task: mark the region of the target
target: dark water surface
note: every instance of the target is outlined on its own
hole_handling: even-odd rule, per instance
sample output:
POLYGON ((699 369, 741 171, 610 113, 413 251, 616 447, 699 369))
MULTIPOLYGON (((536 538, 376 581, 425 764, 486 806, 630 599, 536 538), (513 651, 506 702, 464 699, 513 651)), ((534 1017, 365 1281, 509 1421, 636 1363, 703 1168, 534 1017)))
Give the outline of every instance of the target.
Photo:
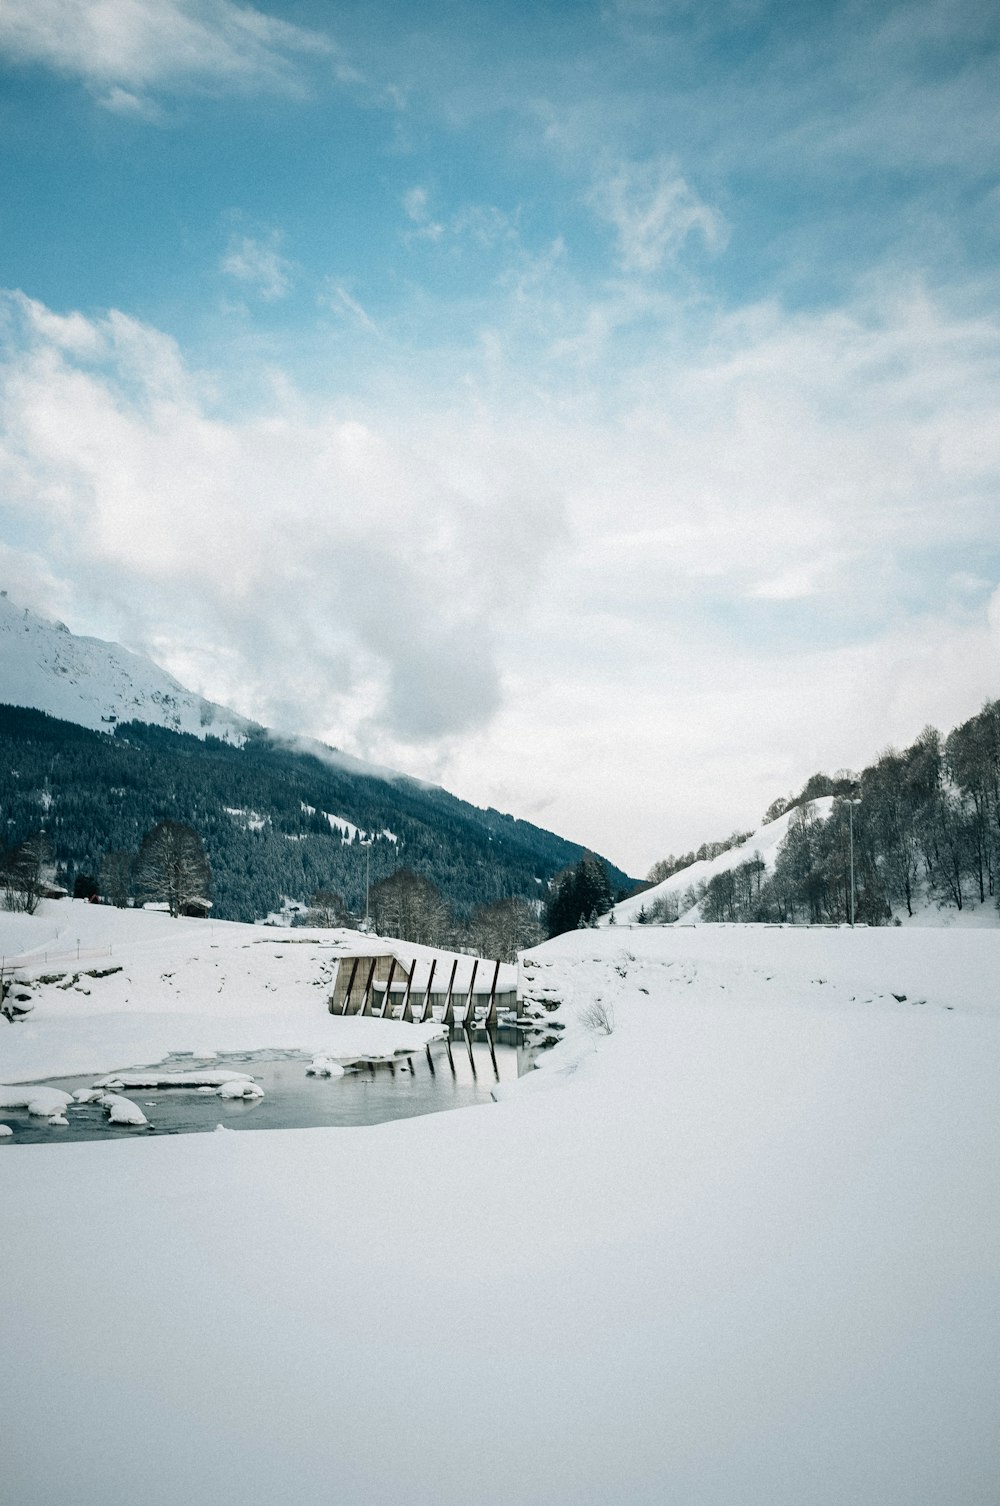
MULTIPOLYGON (((65 1111, 69 1126, 59 1127, 21 1111, 2 1111, 0 1119, 12 1127, 14 1143, 44 1143, 213 1131, 221 1124, 230 1130, 369 1125, 491 1101, 491 1088, 531 1069, 534 1051, 522 1044, 519 1030, 502 1027, 496 1031, 452 1029, 451 1036, 390 1063, 359 1064, 337 1079, 306 1076, 312 1054, 262 1052, 220 1055, 209 1060, 178 1055, 155 1065, 168 1072, 220 1068, 251 1074, 265 1091, 262 1100, 227 1100, 190 1088, 117 1090, 142 1108, 150 1127, 113 1126, 99 1104, 71 1105, 65 1111)), ((105 1072, 43 1081, 70 1093, 93 1085, 105 1072)), ((142 1070, 146 1063, 128 1070, 142 1070)))

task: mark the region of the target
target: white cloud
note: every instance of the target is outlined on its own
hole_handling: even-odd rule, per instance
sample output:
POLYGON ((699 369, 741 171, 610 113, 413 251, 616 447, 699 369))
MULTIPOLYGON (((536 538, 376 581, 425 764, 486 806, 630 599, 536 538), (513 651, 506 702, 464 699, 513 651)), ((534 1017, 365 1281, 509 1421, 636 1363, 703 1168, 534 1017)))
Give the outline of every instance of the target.
POLYGON ((143 98, 150 90, 187 83, 205 87, 294 91, 300 87, 299 66, 303 57, 333 57, 334 47, 326 37, 229 0, 5 0, 0 10, 0 52, 17 62, 43 65, 84 80, 110 110, 147 114, 150 107, 143 98))
POLYGON ((151 99, 137 94, 116 84, 99 96, 99 104, 111 113, 133 118, 146 120, 152 123, 161 123, 165 118, 162 109, 151 99))
POLYGON ((324 292, 319 298, 320 303, 338 316, 372 334, 378 334, 378 326, 358 300, 339 282, 329 278, 324 292))
POLYGON ((444 233, 444 226, 432 218, 429 209, 429 195, 426 188, 418 185, 410 188, 403 196, 403 206, 406 216, 416 228, 408 232, 408 239, 425 239, 438 242, 444 233))
POLYGON ((711 252, 723 248, 728 230, 721 215, 703 201, 669 161, 621 162, 604 166, 588 196, 588 203, 616 232, 619 259, 624 272, 650 274, 678 256, 691 236, 697 234, 711 252))
POLYGON ((1000 585, 992 595, 989 602, 987 615, 993 642, 993 649, 996 656, 1000 660, 1000 585))
MULTIPOLYGON (((1000 549, 1000 444, 991 436, 1000 394, 1000 327, 952 314, 917 288, 902 288, 836 313, 788 315, 774 305, 716 317, 697 346, 656 345, 605 375, 521 367, 502 337, 444 391, 419 367, 378 409, 276 392, 265 412, 238 421, 218 417, 211 393, 167 336, 116 313, 102 319, 57 314, 23 298, 7 299, 7 356, 0 370, 0 495, 6 535, 33 579, 61 583, 52 609, 74 626, 160 646, 173 672, 246 712, 444 782, 482 803, 510 804, 642 871, 657 857, 747 824, 819 766, 861 765, 888 741, 909 741, 929 719, 946 728, 1000 688, 1000 592, 1000 549)), ((548 320, 540 288, 518 288, 525 323, 548 320)), ((376 344, 382 373, 393 352, 385 333, 376 344)))
POLYGON ((481 558, 482 539, 503 533, 501 517, 517 499, 500 479, 467 495, 429 450, 411 450, 405 435, 327 410, 308 420, 284 411, 236 423, 212 416, 205 391, 168 338, 117 313, 96 321, 55 316, 26 299, 6 299, 9 345, 0 387, 0 462, 5 530, 63 579, 73 577, 80 600, 113 602, 125 636, 137 644, 174 644, 173 656, 190 663, 204 644, 218 645, 223 683, 205 687, 290 730, 325 731, 350 742, 381 737, 419 745, 483 723, 495 710, 500 690, 492 627, 498 611, 519 600, 526 580, 506 581, 495 557, 481 558))
POLYGON ((291 262, 281 254, 282 234, 275 229, 265 238, 236 234, 231 236, 227 250, 220 262, 221 272, 250 287, 262 300, 269 302, 280 300, 290 292, 293 267, 291 262))
POLYGON ((417 185, 408 189, 403 198, 403 205, 406 215, 415 223, 422 223, 428 218, 428 192, 424 187, 417 185))

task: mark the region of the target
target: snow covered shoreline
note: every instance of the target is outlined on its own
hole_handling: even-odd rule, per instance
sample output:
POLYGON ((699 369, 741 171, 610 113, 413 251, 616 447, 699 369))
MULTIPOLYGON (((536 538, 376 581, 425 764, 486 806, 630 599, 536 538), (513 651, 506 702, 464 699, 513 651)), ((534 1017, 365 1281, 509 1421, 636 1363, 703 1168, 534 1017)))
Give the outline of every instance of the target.
POLYGON ((0 1152, 0 1199, 7 1215, 0 1320, 18 1399, 4 1479, 12 1497, 33 1506, 65 1489, 89 1506, 142 1482, 146 1506, 232 1506, 248 1500, 395 1502, 403 1506, 663 1506, 845 1506, 992 1506, 1000 1461, 995 1425, 1000 1345, 1000 1117, 996 1109, 996 944, 978 934, 802 932, 711 929, 573 933, 523 959, 537 997, 562 998, 567 1041, 496 1106, 361 1128, 180 1136, 94 1144, 6 1147, 0 1152), (611 1036, 583 1029, 579 1006, 600 995, 614 1014, 611 1036))
POLYGON ((40 1078, 126 1071, 161 1063, 171 1054, 188 1053, 203 1059, 221 1053, 289 1049, 340 1060, 390 1059, 401 1051, 419 1049, 442 1033, 441 1027, 372 1018, 330 1016, 326 1007, 338 954, 358 941, 354 932, 271 931, 265 928, 194 920, 174 920, 158 912, 123 911, 66 901, 44 903, 39 916, 0 915, 0 944, 7 958, 16 958, 18 982, 11 991, 30 1012, 11 1026, 0 1020, 0 1082, 11 1084, 40 1078))

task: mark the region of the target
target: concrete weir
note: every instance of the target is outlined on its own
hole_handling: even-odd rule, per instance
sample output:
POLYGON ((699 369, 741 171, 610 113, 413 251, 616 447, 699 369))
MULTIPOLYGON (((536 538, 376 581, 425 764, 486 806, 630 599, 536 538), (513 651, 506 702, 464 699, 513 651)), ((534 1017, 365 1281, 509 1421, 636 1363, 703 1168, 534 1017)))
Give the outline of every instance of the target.
POLYGON ((491 959, 481 959, 393 941, 373 940, 369 948, 341 956, 328 1005, 331 1014, 359 1014, 424 1022, 435 1018, 446 1024, 484 1022, 495 1025, 500 1011, 516 1010, 516 968, 491 959))

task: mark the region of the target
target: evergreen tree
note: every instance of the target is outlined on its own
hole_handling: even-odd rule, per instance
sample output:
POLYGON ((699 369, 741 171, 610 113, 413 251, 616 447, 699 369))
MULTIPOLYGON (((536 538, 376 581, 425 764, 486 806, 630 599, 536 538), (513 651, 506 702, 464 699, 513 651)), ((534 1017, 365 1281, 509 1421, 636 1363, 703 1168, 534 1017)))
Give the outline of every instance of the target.
POLYGON ((614 890, 604 862, 587 852, 576 864, 562 871, 552 880, 546 912, 546 921, 549 937, 556 936, 581 925, 586 926, 610 909, 614 899, 614 890))

